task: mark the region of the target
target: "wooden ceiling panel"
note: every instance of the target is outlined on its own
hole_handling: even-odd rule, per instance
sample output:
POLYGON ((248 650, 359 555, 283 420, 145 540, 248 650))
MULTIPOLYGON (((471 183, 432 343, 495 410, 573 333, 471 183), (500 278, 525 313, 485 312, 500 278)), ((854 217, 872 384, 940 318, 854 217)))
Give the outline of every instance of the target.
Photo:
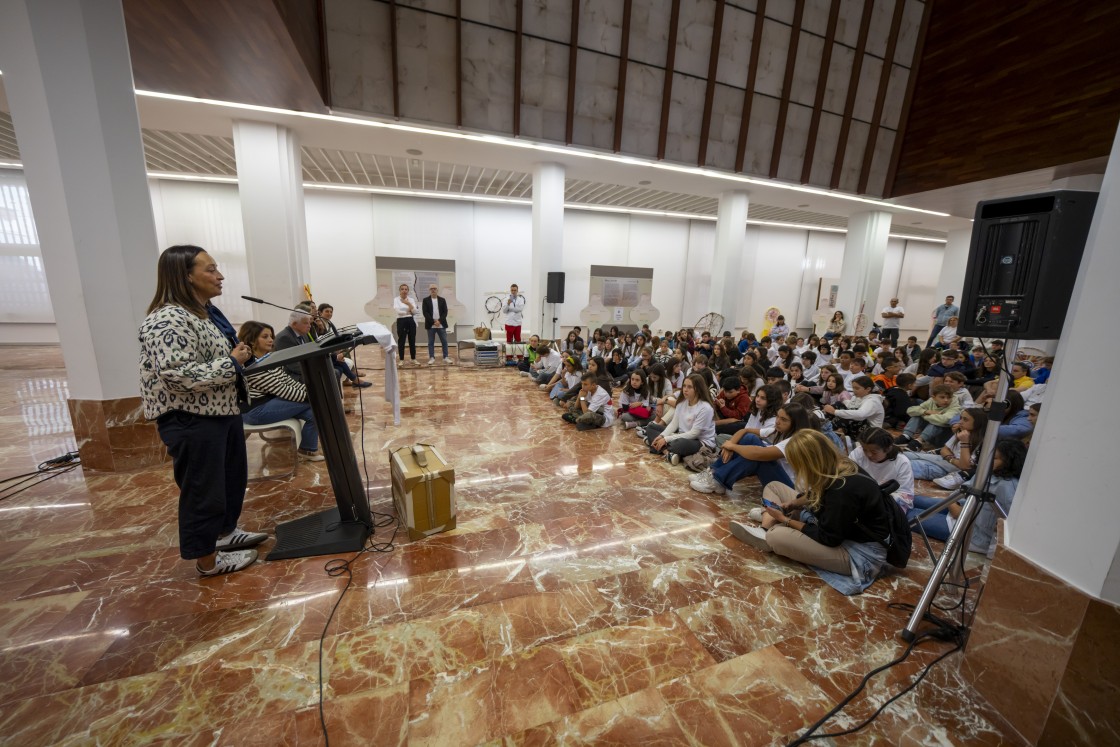
POLYGON ((1056 0, 1027 0, 1013 4, 935 0, 913 95, 890 194, 904 195, 1054 166, 1108 154, 1120 114, 1120 8, 1112 2, 1060 2, 1056 0))
MULTIPOLYGON (((288 108, 301 111, 326 112, 324 100, 316 86, 316 76, 309 71, 276 5, 269 0, 123 0, 135 84, 138 89, 288 108)), ((289 18, 297 18, 289 7, 289 18)), ((293 1, 285 6, 298 6, 293 1)))

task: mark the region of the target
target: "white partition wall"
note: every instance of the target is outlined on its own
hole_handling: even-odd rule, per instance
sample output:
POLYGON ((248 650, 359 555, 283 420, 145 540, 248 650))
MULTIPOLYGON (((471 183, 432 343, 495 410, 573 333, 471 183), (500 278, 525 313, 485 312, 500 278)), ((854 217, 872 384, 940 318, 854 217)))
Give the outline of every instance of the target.
MULTIPOLYGON (((488 318, 483 309, 484 294, 525 283, 531 272, 532 217, 529 205, 433 199, 328 190, 307 189, 305 199, 311 286, 317 301, 332 303, 340 320, 349 323, 366 319, 365 304, 375 296, 375 255, 455 260, 457 297, 467 308, 467 318, 455 322, 475 324, 488 318)), ((564 263, 567 303, 557 307, 560 327, 579 324, 579 312, 587 303, 590 264, 654 268, 653 303, 661 315, 653 326, 659 330, 690 326, 711 309, 710 289, 716 222, 567 209, 564 224, 564 263)), ((750 266, 741 267, 740 282, 751 300, 725 328, 760 330, 765 309, 775 305, 800 330, 810 329, 819 279, 840 277, 845 234, 747 225, 745 235, 757 258, 750 266)), ((220 306, 236 324, 249 318, 253 310, 239 296, 250 291, 237 185, 167 180, 150 180, 159 249, 178 243, 201 244, 218 258, 227 280, 220 306)), ((936 291, 944 249, 944 244, 892 239, 888 246, 880 295, 884 300, 897 292, 908 312, 903 331, 927 329, 928 312, 939 302, 936 291)), ((0 296, 0 342, 57 342, 51 324, 13 324, 21 310, 13 297, 0 296)), ((541 298, 527 298, 526 328, 536 331, 541 327, 541 298)), ((3 250, 10 257, 30 255, 11 244, 3 250)))

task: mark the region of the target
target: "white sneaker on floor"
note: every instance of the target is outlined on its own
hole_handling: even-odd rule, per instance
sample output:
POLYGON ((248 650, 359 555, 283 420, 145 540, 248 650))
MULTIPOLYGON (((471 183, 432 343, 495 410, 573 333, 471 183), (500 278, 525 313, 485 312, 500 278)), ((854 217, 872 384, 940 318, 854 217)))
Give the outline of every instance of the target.
POLYGON ((443 364, 446 365, 453 365, 454 361, 450 358, 444 357, 443 360, 443 364))
POLYGON ((964 483, 966 479, 964 472, 953 472, 933 480, 934 483, 943 488, 948 489, 955 489, 964 483))
POLYGON ((669 460, 672 465, 675 466, 679 465, 681 461, 680 455, 676 453, 670 453, 669 460))
POLYGON ((531 375, 528 371, 519 371, 520 376, 528 377, 531 375))
POLYGON ((431 366, 435 364, 435 359, 433 358, 429 358, 428 363, 427 365, 431 366))
POLYGON ((760 551, 768 553, 772 551, 766 540, 766 531, 760 527, 756 527, 732 520, 729 525, 729 530, 734 537, 744 543, 760 551))
POLYGON ((727 492, 725 487, 716 481, 710 470, 698 474, 690 479, 690 487, 698 492, 709 494, 713 494, 721 495, 727 492))
POLYGON ((633 429, 638 427, 637 421, 622 421, 623 429, 628 430, 633 429))
POLYGON ((765 513, 765 509, 761 507, 754 507, 748 513, 747 518, 750 520, 761 524, 765 513))
POLYGON ((204 570, 196 564, 196 569, 201 576, 207 577, 240 571, 250 566, 256 561, 258 554, 255 549, 227 552, 217 552, 214 567, 209 570, 204 570))
POLYGON ((637 427, 635 431, 636 435, 640 438, 644 439, 646 435, 645 428, 641 427, 637 427))
POLYGON ((221 551, 232 551, 245 549, 253 547, 265 541, 268 537, 268 533, 258 532, 248 532, 237 526, 230 534, 225 537, 220 537, 216 543, 216 550, 221 551))
POLYGON ((321 462, 325 460, 324 455, 318 451, 308 451, 300 448, 297 453, 299 459, 304 461, 313 462, 321 462))

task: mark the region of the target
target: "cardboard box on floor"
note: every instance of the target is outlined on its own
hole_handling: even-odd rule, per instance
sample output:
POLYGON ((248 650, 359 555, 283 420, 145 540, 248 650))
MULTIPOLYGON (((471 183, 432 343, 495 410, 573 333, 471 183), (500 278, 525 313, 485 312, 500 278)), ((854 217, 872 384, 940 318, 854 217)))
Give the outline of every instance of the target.
POLYGON ((454 468, 450 466, 438 451, 431 446, 419 444, 397 450, 390 455, 392 490, 394 503, 399 520, 406 526, 410 540, 417 540, 436 533, 453 529, 456 525, 456 509, 454 479, 454 468))

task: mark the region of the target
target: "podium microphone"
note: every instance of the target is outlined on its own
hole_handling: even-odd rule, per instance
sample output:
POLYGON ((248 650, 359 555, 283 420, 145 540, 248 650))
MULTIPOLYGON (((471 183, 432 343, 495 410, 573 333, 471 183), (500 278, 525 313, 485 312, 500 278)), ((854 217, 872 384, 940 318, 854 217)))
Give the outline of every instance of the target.
POLYGON ((268 305, 280 309, 290 311, 297 311, 307 313, 313 317, 318 315, 314 312, 307 312, 306 310, 282 306, 263 299, 244 295, 240 297, 254 303, 268 305))

